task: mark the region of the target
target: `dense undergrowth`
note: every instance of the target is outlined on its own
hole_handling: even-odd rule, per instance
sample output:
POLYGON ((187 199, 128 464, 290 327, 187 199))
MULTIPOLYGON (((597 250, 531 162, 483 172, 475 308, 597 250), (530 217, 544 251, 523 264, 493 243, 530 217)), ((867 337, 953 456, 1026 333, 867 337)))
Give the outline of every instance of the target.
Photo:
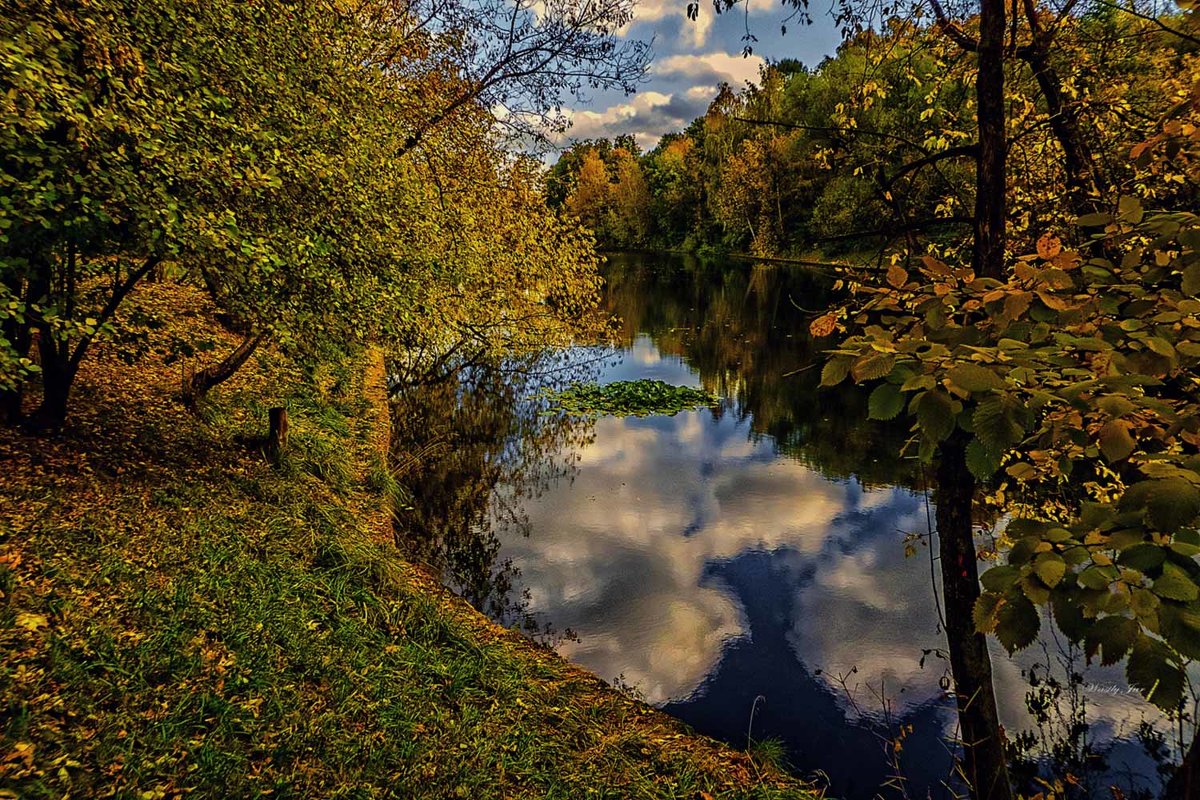
MULTIPOLYGON (((193 417, 179 405, 180 365, 164 363, 153 346, 139 364, 128 367, 104 348, 84 365, 74 418, 59 436, 36 437, 6 429, 0 439, 0 797, 469 797, 808 797, 803 786, 750 757, 689 734, 683 726, 608 687, 549 652, 485 621, 396 554, 388 505, 400 493, 381 460, 386 450, 386 413, 380 413, 382 364, 357 357, 307 371, 266 349, 193 417), (268 406, 289 407, 292 443, 281 464, 272 467, 261 451, 268 406)), ((154 284, 136 294, 130 308, 171 320, 151 337, 168 338, 172 328, 209 328, 216 339, 232 339, 211 324, 211 312, 197 294, 173 284, 154 284)))

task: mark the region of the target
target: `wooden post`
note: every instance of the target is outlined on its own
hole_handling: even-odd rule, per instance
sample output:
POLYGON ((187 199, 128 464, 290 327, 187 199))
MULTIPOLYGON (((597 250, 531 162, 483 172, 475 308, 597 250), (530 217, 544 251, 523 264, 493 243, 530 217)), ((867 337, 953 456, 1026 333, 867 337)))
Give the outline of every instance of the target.
POLYGON ((288 430, 287 408, 283 407, 271 407, 269 411, 269 431, 267 445, 267 452, 272 460, 277 460, 287 446, 288 430))

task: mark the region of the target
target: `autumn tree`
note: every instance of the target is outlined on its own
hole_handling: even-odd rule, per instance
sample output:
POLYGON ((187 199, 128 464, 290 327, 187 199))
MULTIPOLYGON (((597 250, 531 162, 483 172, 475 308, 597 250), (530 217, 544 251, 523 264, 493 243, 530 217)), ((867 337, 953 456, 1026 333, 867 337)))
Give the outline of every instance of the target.
MULTIPOLYGON (((619 44, 611 34, 626 16, 619 3, 513 9, 477 4, 408 5, 383 0, 353 6, 319 0, 294 4, 148 4, 132 0, 80 4, 11 0, 5 8, 0 56, 4 124, 0 166, 7 202, 0 208, 3 346, 0 350, 0 388, 9 417, 20 414, 22 388, 39 373, 43 399, 35 417, 44 425, 61 425, 78 366, 97 337, 114 335, 118 308, 138 283, 164 264, 205 288, 245 339, 235 351, 198 372, 186 388, 197 394, 231 374, 265 337, 295 352, 311 351, 319 341, 355 342, 393 337, 392 320, 414 318, 420 288, 460 285, 469 268, 444 256, 458 245, 455 228, 431 225, 450 195, 431 192, 456 156, 478 149, 488 155, 484 182, 503 187, 515 173, 498 158, 496 109, 503 105, 510 130, 549 113, 563 95, 593 84, 630 87, 645 64, 640 44, 619 44)), ((559 264, 572 256, 544 244, 528 253, 559 264)))
MULTIPOLYGON (((994 632, 1010 651, 1030 645, 1039 627, 1035 605, 1050 603, 1058 628, 1108 664, 1126 657, 1129 681, 1165 710, 1176 713, 1184 693, 1183 661, 1197 653, 1190 624, 1200 567, 1195 561, 1196 481, 1190 471, 1192 442, 1190 318, 1196 218, 1186 213, 1147 215, 1136 198, 1123 197, 1115 214, 1084 214, 1078 223, 1093 230, 1079 250, 1066 250, 1055 236, 1042 236, 1034 253, 1018 259, 1011 270, 992 270, 979 245, 990 233, 985 217, 997 209, 977 197, 975 255, 970 266, 952 266, 927 252, 915 269, 899 252, 875 296, 846 308, 856 333, 836 349, 824 375, 827 382, 884 380, 871 395, 873 417, 913 416, 920 457, 935 462, 939 482, 938 510, 948 634, 957 692, 963 693, 962 677, 984 677, 987 671, 970 653, 985 632, 994 632), (1008 525, 1009 564, 986 572, 980 594, 971 531, 976 479, 990 482, 1000 469, 1021 485, 1081 483, 1085 494, 1069 491, 1062 506, 1023 506, 1027 518, 1008 525), (972 642, 961 665, 954 665, 956 639, 972 642)), ((1080 144, 1060 121, 1050 124, 1065 162, 1064 195, 1075 208, 1099 200, 1097 172, 1088 160, 1075 163, 1070 149, 1080 144)), ((1001 751, 971 765, 973 740, 967 739, 967 776, 978 796, 1008 796, 1001 751)), ((1166 116, 1164 136, 1176 135, 1168 160, 1195 144, 1186 118, 1196 107, 1188 100, 1166 116)), ((938 10, 939 25, 962 49, 980 54, 980 86, 984 83, 985 22, 977 39, 964 34, 938 10)), ((976 193, 988 177, 985 148, 981 148, 976 193)), ((1043 94, 1056 78, 1031 66, 1043 94)), ((835 319, 826 315, 813 327, 830 334, 835 319)), ((1000 744, 997 726, 977 731, 1000 744)), ((1042 22, 1030 17, 1031 36, 1037 39, 1042 22)), ((970 733, 960 699, 964 735, 970 733)))

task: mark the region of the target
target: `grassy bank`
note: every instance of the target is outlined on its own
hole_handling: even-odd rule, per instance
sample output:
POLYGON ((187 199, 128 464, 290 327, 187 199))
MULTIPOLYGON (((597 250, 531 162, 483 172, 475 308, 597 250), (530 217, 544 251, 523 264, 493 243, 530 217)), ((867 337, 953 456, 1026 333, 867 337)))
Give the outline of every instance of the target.
POLYGON ((702 738, 510 632, 491 625, 397 555, 387 508, 395 488, 383 464, 387 436, 379 362, 347 361, 305 373, 270 350, 260 353, 193 418, 177 402, 181 365, 163 358, 173 330, 209 331, 221 353, 233 341, 215 327, 202 297, 174 285, 157 283, 133 299, 129 309, 170 323, 148 331, 147 355, 132 367, 101 351, 87 362, 69 427, 52 438, 0 430, 0 797, 343 797, 464 798, 808 797, 801 785, 751 758, 702 738), (270 465, 261 451, 268 407, 283 404, 291 411, 291 447, 279 467, 270 465))

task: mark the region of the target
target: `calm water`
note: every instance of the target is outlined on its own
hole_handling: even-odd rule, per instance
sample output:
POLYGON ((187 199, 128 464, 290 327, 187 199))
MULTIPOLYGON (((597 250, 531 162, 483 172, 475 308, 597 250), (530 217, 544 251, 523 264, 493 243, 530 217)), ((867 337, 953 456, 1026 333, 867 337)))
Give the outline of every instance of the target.
MULTIPOLYGON (((945 797, 954 720, 928 547, 929 515, 920 469, 895 455, 907 434, 865 423, 865 399, 852 391, 818 392, 817 352, 805 334, 809 313, 830 301, 826 278, 795 267, 629 255, 610 258, 605 303, 623 321, 617 348, 580 348, 502 365, 465 367, 431 386, 407 391, 397 410, 396 460, 414 494, 411 551, 442 569, 451 585, 488 614, 526 629, 603 678, 623 684, 703 732, 744 747, 749 737, 782 739, 795 772, 825 780, 833 797, 945 797), (655 417, 580 421, 549 413, 538 390, 576 380, 614 381, 638 377, 705 387, 723 398, 719 408, 655 417), (886 741, 906 734, 898 756, 886 741)), ((1090 740, 1107 761, 1090 779, 1134 789, 1158 784, 1135 734, 1143 721, 1162 727, 1162 720, 1136 695, 1127 693, 1120 669, 1088 668, 1051 635, 1015 660, 996 648, 994 658, 1001 713, 1010 737, 1028 729, 1052 744, 1066 730, 1072 706, 1064 697, 1039 721, 1026 709, 1031 675, 1083 673, 1073 709, 1086 711, 1090 740)))

